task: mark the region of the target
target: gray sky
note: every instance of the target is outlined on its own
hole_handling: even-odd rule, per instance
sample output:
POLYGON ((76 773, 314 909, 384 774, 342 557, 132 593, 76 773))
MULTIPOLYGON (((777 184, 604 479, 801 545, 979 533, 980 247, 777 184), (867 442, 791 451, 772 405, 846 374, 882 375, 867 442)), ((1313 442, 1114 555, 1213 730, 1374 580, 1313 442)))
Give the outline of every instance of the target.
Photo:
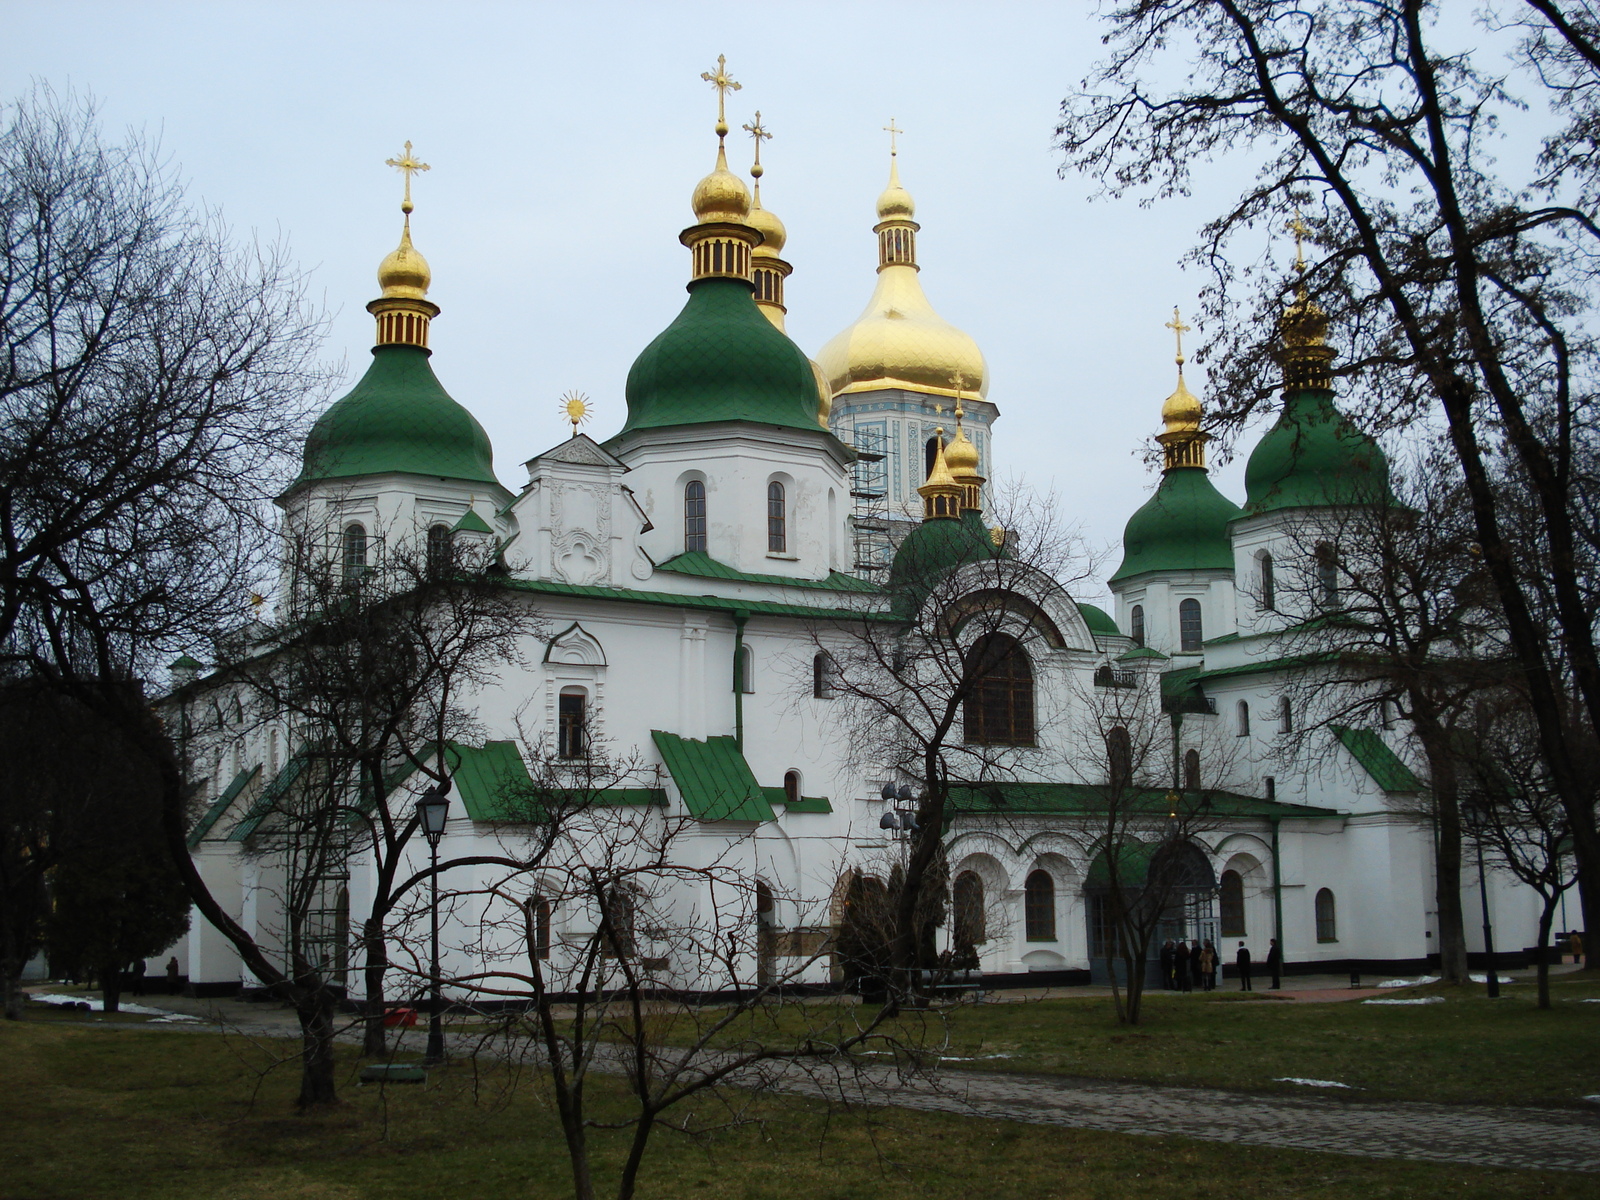
MULTIPOLYGON (((444 384, 490 431, 500 479, 515 490, 525 479, 520 463, 565 436, 557 398, 571 388, 590 394, 597 413, 587 432, 603 439, 621 425, 628 366, 683 305, 689 262, 675 235, 690 222, 689 192, 714 161, 715 93, 700 77, 721 52, 744 89, 729 98, 734 131, 759 108, 776 137, 764 147, 763 200, 789 227, 789 333, 810 354, 859 314, 875 283, 874 202, 886 179, 888 118, 900 125, 902 180, 916 198, 923 285, 936 309, 976 338, 989 360, 999 471, 1054 493, 1093 540, 1112 542, 1155 481, 1136 454, 1173 385, 1171 307, 1192 308, 1201 279, 1176 264, 1220 194, 1143 209, 1132 203, 1087 202, 1093 181, 1058 177, 1051 139, 1058 102, 1078 86, 1100 45, 1089 3, 852 4, 446 4, 8 3, 0 59, 8 98, 36 78, 93 92, 113 133, 130 124, 155 133, 198 197, 220 208, 239 231, 286 236, 335 318, 329 349, 356 379, 368 360, 376 265, 398 240, 400 178, 383 164, 409 138, 433 169, 415 184, 414 239, 434 269, 434 366, 444 384)), ((748 170, 749 139, 729 137, 734 170, 748 170)), ((1241 467, 1219 472, 1222 490, 1242 500, 1241 467)), ((1205 398, 1203 372, 1190 371, 1190 385, 1205 398)))

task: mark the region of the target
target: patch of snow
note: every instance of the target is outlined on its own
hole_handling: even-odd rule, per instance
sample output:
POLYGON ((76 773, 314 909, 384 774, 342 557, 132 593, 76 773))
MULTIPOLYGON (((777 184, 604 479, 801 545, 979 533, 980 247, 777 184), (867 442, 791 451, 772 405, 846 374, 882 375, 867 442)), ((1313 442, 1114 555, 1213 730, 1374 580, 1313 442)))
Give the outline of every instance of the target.
POLYGON ((1585 998, 1578 1001, 1585 1003, 1600 1003, 1600 998, 1585 998))
POLYGON ((1429 997, 1378 999, 1370 999, 1362 1001, 1363 1004, 1386 1005, 1427 1005, 1445 1002, 1445 998, 1441 996, 1427 996, 1429 997))
MULTIPOLYGON (((1487 983, 1487 974, 1476 974, 1469 976, 1471 982, 1478 983, 1487 983)), ((1514 981, 1508 977, 1502 976, 1497 976, 1497 982, 1502 983, 1510 983, 1514 981)))
POLYGON ((1374 985, 1379 988, 1399 988, 1421 986, 1433 983, 1439 982, 1439 977, 1433 976, 1424 976, 1414 980, 1400 979, 1385 980, 1374 985))
POLYGON ((1287 1082, 1304 1086, 1326 1088, 1340 1088, 1352 1090, 1360 1090, 1342 1082, 1293 1077, 1281 1077, 1273 1080, 1277 1082, 1287 1082))
POLYGON ((959 1062, 1009 1058, 1016 1056, 1011 1053, 996 1053, 982 1055, 961 1057, 957 1056, 941 1056, 941 1062, 959 1062))
MULTIPOLYGON (((38 1002, 56 1005, 71 1005, 86 1004, 89 1011, 104 1011, 104 998, 95 998, 57 994, 34 993, 29 995, 29 999, 38 1002)), ((198 1020, 192 1017, 142 1005, 124 1002, 119 1004, 119 1011, 136 1015, 147 1015, 173 1021, 198 1020)))
POLYGON ((1596 1094, 1592 1095, 1589 1095, 1582 1097, 1585 1101, 1600 1104, 1600 1094, 1596 1094))

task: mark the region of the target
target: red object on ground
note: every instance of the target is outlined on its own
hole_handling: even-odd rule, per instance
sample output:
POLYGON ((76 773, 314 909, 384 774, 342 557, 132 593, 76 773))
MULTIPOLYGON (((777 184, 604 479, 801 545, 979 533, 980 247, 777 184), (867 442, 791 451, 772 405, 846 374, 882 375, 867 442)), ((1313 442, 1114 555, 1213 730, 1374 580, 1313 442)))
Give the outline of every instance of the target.
POLYGON ((383 1022, 386 1027, 399 1027, 410 1028, 415 1026, 417 1022, 417 1014, 415 1009, 399 1006, 386 1008, 383 1022))

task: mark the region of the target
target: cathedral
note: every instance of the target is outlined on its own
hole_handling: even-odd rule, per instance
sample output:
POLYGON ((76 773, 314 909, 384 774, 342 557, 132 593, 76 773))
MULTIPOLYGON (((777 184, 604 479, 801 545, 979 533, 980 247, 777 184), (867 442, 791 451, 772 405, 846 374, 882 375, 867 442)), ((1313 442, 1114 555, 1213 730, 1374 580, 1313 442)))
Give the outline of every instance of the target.
MULTIPOLYGON (((846 751, 844 699, 828 682, 827 629, 891 614, 896 580, 910 562, 954 572, 1006 542, 982 520, 999 416, 980 346, 930 305, 918 274, 916 209, 893 152, 876 208, 877 278, 863 312, 812 357, 785 334, 785 225, 760 200, 759 132, 753 188, 728 168, 721 68, 715 166, 692 190, 686 303, 631 365, 623 426, 601 442, 581 433, 525 458, 526 477, 509 481, 474 415, 447 391, 429 348, 431 267, 412 241, 409 143, 403 233, 379 268, 371 366, 311 428, 298 477, 279 499, 286 526, 317 529, 345 571, 362 571, 396 538, 483 548, 539 614, 546 631, 517 668, 474 696, 481 743, 454 747, 454 787, 440 854, 463 858, 516 836, 497 815, 496 787, 605 745, 648 766, 650 783, 598 798, 683 819, 692 832, 683 853, 735 866, 758 886, 762 956, 816 957, 812 979, 825 982, 851 879, 883 873, 896 854, 898 775, 846 751)), ((1285 737, 1314 723, 1315 669, 1287 642, 1289 574, 1307 571, 1302 532, 1387 471, 1381 448, 1341 417, 1331 379, 1327 318, 1305 301, 1285 312, 1282 412, 1250 454, 1242 504, 1220 493, 1208 473, 1201 403, 1182 379, 1161 408, 1164 469, 1153 496, 1128 520, 1109 613, 1046 583, 1017 617, 1044 635, 1015 647, 1006 661, 1004 714, 968 714, 963 733, 1015 748, 1008 778, 969 789, 944 834, 954 904, 943 944, 967 944, 992 984, 1084 984, 1104 973, 1104 932, 1095 912, 1107 871, 1098 844, 1072 806, 1108 769, 1070 733, 1098 695, 1141 694, 1165 716, 1174 790, 1206 787, 1217 800, 1207 824, 1186 837, 1193 886, 1165 933, 1214 941, 1229 962, 1241 942, 1261 961, 1275 939, 1289 971, 1421 972, 1436 947, 1434 845, 1417 755, 1402 724, 1376 706, 1367 724, 1318 727, 1322 753, 1286 755, 1285 737)), ((232 917, 267 941, 274 925, 271 854, 259 852, 263 815, 304 766, 292 722, 230 720, 222 679, 187 657, 175 664, 168 703, 218 712, 187 753, 202 804, 189 842, 203 875, 232 917)), ((198 917, 177 953, 193 988, 212 993, 253 986, 227 939, 198 917)), ((374 864, 357 847, 328 902, 333 938, 347 945, 374 887, 374 864)), ((555 956, 593 930, 594 913, 529 897, 538 906, 538 953, 555 956)), ((1495 876, 1489 892, 1504 949, 1531 939, 1536 911, 1533 895, 1495 876)), ((446 915, 446 974, 472 974, 473 916, 458 905, 446 915)), ((480 883, 465 866, 440 886, 461 891, 480 883)), ((349 957, 348 991, 363 994, 357 958, 349 957)))

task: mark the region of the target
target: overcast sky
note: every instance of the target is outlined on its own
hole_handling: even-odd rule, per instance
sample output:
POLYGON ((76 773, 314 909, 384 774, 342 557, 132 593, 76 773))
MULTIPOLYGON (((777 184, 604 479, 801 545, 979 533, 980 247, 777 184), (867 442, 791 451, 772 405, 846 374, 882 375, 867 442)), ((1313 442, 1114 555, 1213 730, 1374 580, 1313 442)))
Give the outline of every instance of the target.
MULTIPOLYGON (((937 311, 975 337, 989 360, 998 471, 1052 491, 1093 540, 1112 543, 1155 481, 1137 454, 1173 384, 1171 308, 1193 309, 1200 279, 1177 263, 1220 194, 1141 209, 1132 203, 1089 202, 1093 181, 1060 175, 1051 137, 1059 101, 1078 87, 1100 46, 1089 3, 708 4, 272 3, 5 3, 0 59, 8 97, 35 78, 94 93, 113 133, 130 124, 155 134, 198 198, 221 208, 239 232, 286 238, 335 317, 329 349, 354 381, 368 362, 375 266, 398 240, 400 178, 383 164, 408 138, 433 169, 415 184, 414 240, 434 269, 433 365, 444 384, 490 431, 500 479, 515 490, 526 479, 521 463, 565 436, 557 397, 574 388, 593 397, 597 439, 621 427, 629 364, 682 307, 690 262, 676 235, 690 220, 689 193, 714 160, 715 93, 700 77, 722 53, 744 89, 729 98, 734 131, 758 109, 775 136, 764 148, 763 200, 789 227, 789 333, 810 354, 860 313, 875 283, 874 200, 886 181, 889 118, 900 125, 902 179, 916 199, 923 284, 937 311)), ((748 170, 749 139, 729 137, 734 170, 748 170)), ((1243 498, 1238 465, 1218 473, 1225 492, 1243 498)), ((1204 397, 1204 373, 1190 371, 1190 385, 1204 397)))

